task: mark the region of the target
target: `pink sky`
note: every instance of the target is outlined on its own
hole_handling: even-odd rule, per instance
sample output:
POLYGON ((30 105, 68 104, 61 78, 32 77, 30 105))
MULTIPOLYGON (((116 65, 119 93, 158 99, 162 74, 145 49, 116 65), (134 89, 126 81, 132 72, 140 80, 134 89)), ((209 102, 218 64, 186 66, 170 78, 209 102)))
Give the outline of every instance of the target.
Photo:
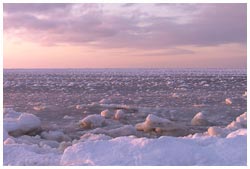
POLYGON ((247 49, 246 48, 246 4, 4 4, 4 68, 135 68, 139 67, 154 68, 246 68, 247 49))

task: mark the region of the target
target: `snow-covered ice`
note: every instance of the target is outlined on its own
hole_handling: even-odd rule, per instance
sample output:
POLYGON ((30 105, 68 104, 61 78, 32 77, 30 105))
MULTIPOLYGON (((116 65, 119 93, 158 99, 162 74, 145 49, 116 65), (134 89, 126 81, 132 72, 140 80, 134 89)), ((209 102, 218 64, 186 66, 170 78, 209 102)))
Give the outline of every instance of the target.
POLYGON ((190 139, 192 138, 179 138, 164 136, 157 139, 138 138, 130 137, 119 137, 114 139, 82 142, 69 147, 65 150, 60 162, 61 165, 246 165, 246 135, 237 136, 228 138, 211 138, 213 137, 190 139), (202 144, 202 142, 206 142, 209 144, 202 144))
MULTIPOLYGON (((178 137, 162 136, 156 139, 144 138, 138 138, 135 136, 137 132, 133 126, 129 125, 116 129, 110 130, 103 134, 94 134, 88 133, 82 136, 79 140, 67 141, 62 141, 65 133, 58 131, 43 132, 40 136, 29 136, 25 135, 16 138, 5 134, 4 145, 4 165, 246 165, 246 150, 247 143, 246 120, 246 113, 244 113, 225 128, 229 131, 225 136, 213 134, 211 137, 207 132, 184 137, 178 137), (125 136, 113 138, 123 132, 125 136)), ((172 122, 167 119, 160 118, 150 113, 143 124, 148 129, 156 124, 166 127, 172 126, 172 122)), ((99 123, 100 118, 104 118, 99 115, 94 118, 96 123, 99 123)), ((4 122, 9 119, 4 118, 4 122)))
POLYGON ((3 165, 10 165, 151 165, 247 165, 247 113, 240 114, 246 111, 247 88, 246 84, 247 80, 246 72, 241 70, 169 70, 164 69, 114 70, 93 69, 89 70, 67 70, 4 70, 4 98, 3 125, 3 165))
POLYGON ((41 122, 39 118, 33 114, 16 112, 10 109, 4 109, 4 122, 3 126, 4 130, 10 134, 10 133, 13 135, 21 135, 30 132, 34 131, 40 128, 41 124, 41 122))

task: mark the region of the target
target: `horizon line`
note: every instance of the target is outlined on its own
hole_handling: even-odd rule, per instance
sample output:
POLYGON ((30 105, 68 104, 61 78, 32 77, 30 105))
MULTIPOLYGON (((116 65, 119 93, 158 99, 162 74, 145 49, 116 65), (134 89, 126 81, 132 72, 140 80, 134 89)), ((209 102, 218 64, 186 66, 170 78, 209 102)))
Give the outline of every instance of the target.
POLYGON ((59 70, 62 69, 243 69, 247 70, 247 68, 222 68, 210 67, 206 68, 196 67, 193 68, 189 67, 182 67, 184 68, 178 67, 168 67, 170 68, 164 67, 156 67, 158 68, 152 67, 137 67, 133 68, 129 67, 119 68, 113 67, 115 68, 108 68, 102 67, 104 68, 3 68, 4 71, 4 69, 8 70, 6 69, 13 70, 24 70, 35 69, 40 70, 38 69, 42 70, 55 69, 59 70))

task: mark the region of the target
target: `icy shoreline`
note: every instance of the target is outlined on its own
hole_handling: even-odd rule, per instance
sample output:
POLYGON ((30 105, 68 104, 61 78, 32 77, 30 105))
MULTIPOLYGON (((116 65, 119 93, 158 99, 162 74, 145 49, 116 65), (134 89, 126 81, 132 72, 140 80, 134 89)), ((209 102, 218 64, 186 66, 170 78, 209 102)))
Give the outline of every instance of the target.
MULTIPOLYGON (((105 133, 99 134, 89 133, 85 134, 78 140, 72 140, 61 131, 53 131, 43 132, 39 135, 30 136, 26 134, 35 129, 39 128, 40 122, 34 115, 5 110, 4 115, 3 159, 4 165, 40 165, 44 166, 51 165, 167 165, 247 165, 247 137, 246 120, 247 112, 241 115, 234 121, 224 128, 216 126, 209 128, 207 132, 194 134, 183 137, 178 137, 162 136, 156 139, 148 138, 138 138, 135 136, 125 136, 113 138, 105 133), (12 137, 13 129, 18 130, 18 136, 12 137), (32 118, 33 120, 32 125, 29 125, 32 118)), ((127 131, 127 135, 133 135, 135 131, 133 126, 125 126, 109 132, 110 135, 122 132, 127 131)), ((152 128, 152 122, 158 121, 169 124, 169 121, 156 118, 151 115, 144 124, 145 125, 149 123, 152 128)))

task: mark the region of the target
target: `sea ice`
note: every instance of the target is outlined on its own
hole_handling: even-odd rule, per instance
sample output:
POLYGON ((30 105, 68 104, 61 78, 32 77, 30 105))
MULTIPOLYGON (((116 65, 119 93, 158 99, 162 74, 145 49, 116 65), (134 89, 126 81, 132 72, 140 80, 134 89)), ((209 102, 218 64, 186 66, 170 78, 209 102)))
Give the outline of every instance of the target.
MULTIPOLYGON (((3 159, 4 165, 45 165, 114 165, 124 165, 128 166, 135 165, 179 165, 196 165, 200 166, 205 165, 247 165, 247 113, 245 112, 234 121, 224 128, 212 128, 216 132, 222 135, 205 133, 195 134, 193 136, 181 137, 162 136, 156 139, 142 138, 137 138, 137 132, 133 125, 126 125, 116 129, 106 130, 99 128, 103 134, 98 134, 88 133, 82 136, 79 140, 58 142, 54 141, 54 137, 64 136, 64 132, 56 131, 43 132, 41 136, 32 136, 24 135, 16 138, 8 135, 4 127, 4 135, 5 139, 3 147, 3 159), (120 137, 115 136, 127 135, 120 137)), ((177 127, 172 121, 149 114, 144 122, 138 125, 143 131, 157 130, 157 128, 173 130, 177 127)), ((106 119, 99 115, 90 115, 81 120, 90 127, 97 126, 101 127, 106 119)), ((12 119, 14 121, 22 115, 26 114, 12 111, 13 114, 4 112, 4 123, 8 120, 12 119)), ((22 127, 20 124, 18 127, 22 127)))

